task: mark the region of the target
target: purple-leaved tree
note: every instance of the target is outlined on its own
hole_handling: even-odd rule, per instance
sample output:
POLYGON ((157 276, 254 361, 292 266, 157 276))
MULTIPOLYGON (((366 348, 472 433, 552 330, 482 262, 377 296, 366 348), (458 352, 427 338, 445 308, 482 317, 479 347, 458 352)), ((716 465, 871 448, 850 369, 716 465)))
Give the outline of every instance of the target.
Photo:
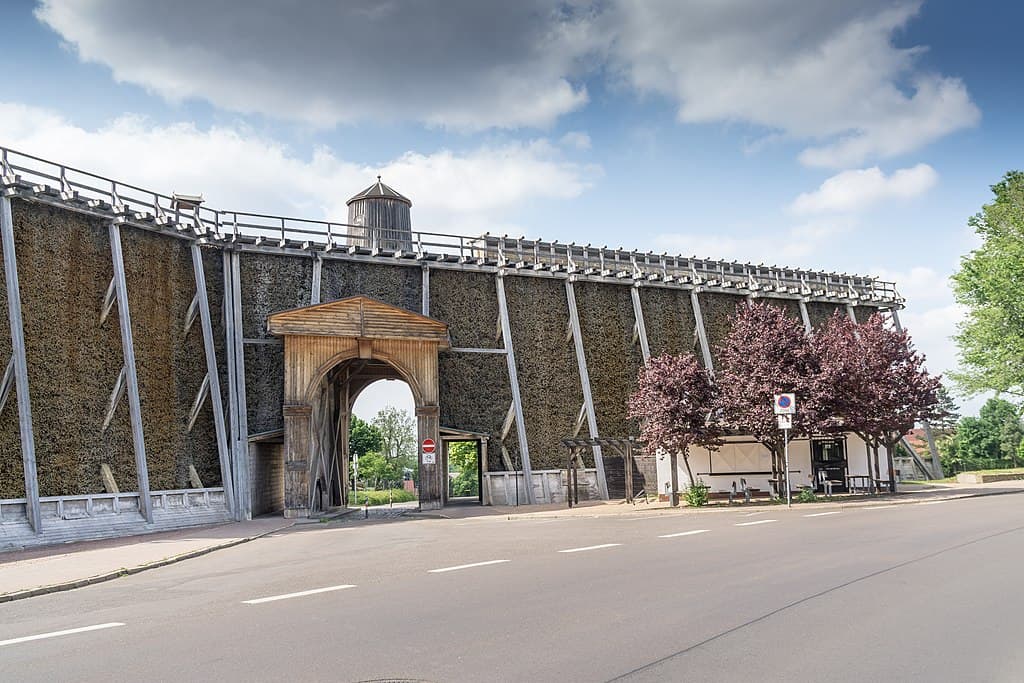
POLYGON ((929 374, 924 368, 924 356, 915 350, 907 333, 887 327, 884 316, 876 313, 863 324, 857 325, 837 312, 814 338, 813 347, 821 368, 814 389, 829 406, 829 428, 853 431, 864 440, 872 455, 875 481, 880 480, 879 449, 884 447, 887 452, 891 491, 895 489, 892 454, 898 442, 918 423, 942 415, 938 393, 942 378, 929 374))
MULTIPOLYGON (((695 482, 688 459, 690 445, 702 446, 713 450, 721 444, 721 429, 717 422, 709 419, 714 408, 717 390, 711 377, 692 354, 678 355, 664 355, 651 359, 648 366, 639 370, 637 390, 630 396, 628 405, 629 415, 639 421, 641 439, 651 452, 663 451, 671 456, 673 480, 676 472, 676 456, 681 454, 691 486, 695 482)), ((673 485, 673 497, 678 488, 673 485)))
POLYGON ((784 435, 778 428, 773 406, 773 395, 780 393, 796 393, 797 411, 790 436, 808 435, 820 431, 822 407, 814 391, 814 378, 817 372, 817 362, 801 322, 791 317, 780 307, 765 303, 745 303, 738 306, 729 332, 717 348, 718 366, 716 377, 718 388, 717 415, 729 431, 750 434, 771 451, 773 478, 780 479, 784 449, 784 435))

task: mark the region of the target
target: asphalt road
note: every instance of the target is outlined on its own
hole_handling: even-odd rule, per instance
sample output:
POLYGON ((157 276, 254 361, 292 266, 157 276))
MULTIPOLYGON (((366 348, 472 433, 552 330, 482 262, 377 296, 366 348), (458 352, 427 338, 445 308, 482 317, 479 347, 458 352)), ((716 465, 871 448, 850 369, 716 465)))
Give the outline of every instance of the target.
POLYGON ((731 681, 735 680, 1024 681, 1024 599, 1020 590, 1024 553, 1024 495, 1008 495, 937 503, 846 509, 840 512, 795 507, 585 518, 418 520, 310 525, 182 563, 82 589, 0 605, 0 681, 222 680, 358 681, 372 679, 422 679, 432 681, 731 681))

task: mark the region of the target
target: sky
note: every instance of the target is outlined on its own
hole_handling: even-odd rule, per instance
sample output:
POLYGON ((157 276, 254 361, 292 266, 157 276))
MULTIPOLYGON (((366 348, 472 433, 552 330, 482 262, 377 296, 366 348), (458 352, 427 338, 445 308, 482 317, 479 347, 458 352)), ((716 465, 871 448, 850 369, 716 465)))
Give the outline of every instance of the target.
MULTIPOLYGON (((1024 9, 1019 3, 934 1, 598 0, 487 2, 481 0, 246 2, 121 0, 7 1, 0 3, 0 25, 5 26, 5 86, 0 94, 0 144, 159 191, 203 194, 213 208, 345 220, 345 201, 379 175, 413 201, 413 229, 473 235, 488 232, 871 275, 893 280, 908 303, 900 316, 933 372, 944 373, 957 366, 953 335, 962 316, 947 285, 962 256, 978 244, 966 221, 991 197, 989 187, 1024 160, 1019 111, 1024 110, 1024 80, 1016 48, 1024 9)), ((359 401, 369 415, 401 393, 374 386, 359 401)), ((981 398, 962 400, 966 413, 977 411, 981 398)))

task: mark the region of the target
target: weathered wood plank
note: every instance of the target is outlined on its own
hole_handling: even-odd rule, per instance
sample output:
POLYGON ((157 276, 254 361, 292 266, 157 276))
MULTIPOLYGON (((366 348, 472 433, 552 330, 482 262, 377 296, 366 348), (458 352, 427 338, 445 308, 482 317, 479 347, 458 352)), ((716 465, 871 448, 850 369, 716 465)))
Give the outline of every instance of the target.
POLYGON ((113 262, 115 289, 124 360, 126 390, 128 398, 133 445, 136 462, 140 510, 148 523, 153 523, 153 510, 149 486, 148 469, 142 419, 139 386, 136 369, 133 338, 119 225, 112 221, 108 227, 113 262))
POLYGON ((18 407, 18 417, 27 505, 26 510, 29 523, 37 534, 41 532, 41 515, 28 377, 26 351, 22 318, 12 213, 10 199, 5 196, 0 198, 0 238, 2 242, 9 323, 14 364, 15 387, 18 407))
POLYGON ((496 279, 496 283, 499 312, 499 322, 506 351, 506 358, 512 395, 515 418, 524 479, 525 496, 528 504, 533 504, 535 500, 532 484, 532 471, 522 406, 515 355, 510 326, 506 296, 503 279, 504 275, 500 273, 496 279))

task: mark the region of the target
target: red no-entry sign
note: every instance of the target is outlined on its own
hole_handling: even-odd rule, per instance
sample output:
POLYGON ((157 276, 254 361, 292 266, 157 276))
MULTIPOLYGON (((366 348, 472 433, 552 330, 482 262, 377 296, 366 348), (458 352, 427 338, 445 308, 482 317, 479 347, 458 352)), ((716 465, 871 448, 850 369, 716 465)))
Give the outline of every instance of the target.
POLYGON ((433 439, 428 438, 423 440, 422 445, 422 451, 425 453, 435 453, 435 443, 433 439))

